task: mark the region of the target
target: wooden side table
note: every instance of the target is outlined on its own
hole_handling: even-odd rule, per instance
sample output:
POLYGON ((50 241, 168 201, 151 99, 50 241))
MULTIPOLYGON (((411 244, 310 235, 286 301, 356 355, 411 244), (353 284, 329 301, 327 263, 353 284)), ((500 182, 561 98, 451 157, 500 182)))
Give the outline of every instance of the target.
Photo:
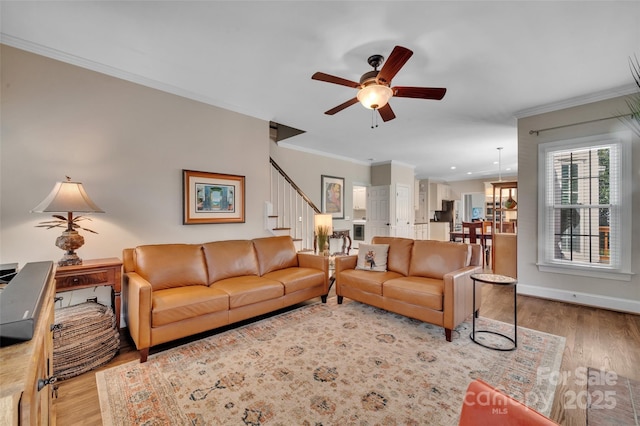
POLYGON ((61 266, 57 267, 55 276, 57 292, 74 290, 99 286, 108 286, 112 287, 112 304, 116 319, 116 326, 119 331, 120 327, 121 297, 122 269, 122 261, 117 258, 106 258, 102 259, 84 260, 82 265, 61 266))

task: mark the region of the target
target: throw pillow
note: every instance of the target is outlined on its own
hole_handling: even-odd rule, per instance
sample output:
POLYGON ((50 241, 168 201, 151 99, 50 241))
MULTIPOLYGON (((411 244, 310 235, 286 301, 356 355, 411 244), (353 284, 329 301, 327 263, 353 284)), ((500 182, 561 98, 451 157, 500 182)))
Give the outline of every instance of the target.
POLYGON ((358 250, 358 256, 356 269, 383 272, 387 271, 387 261, 389 245, 387 244, 360 244, 358 250))

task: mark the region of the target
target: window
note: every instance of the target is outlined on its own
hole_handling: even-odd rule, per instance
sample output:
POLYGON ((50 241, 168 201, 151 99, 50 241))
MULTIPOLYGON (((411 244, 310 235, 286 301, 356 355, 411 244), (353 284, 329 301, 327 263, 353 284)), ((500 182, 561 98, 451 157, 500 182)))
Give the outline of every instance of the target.
POLYGON ((611 134, 602 136, 547 143, 539 145, 539 174, 541 181, 539 195, 539 233, 538 266, 544 271, 630 280, 630 232, 631 226, 630 213, 631 199, 627 183, 631 181, 629 160, 630 156, 629 137, 622 134, 611 134))

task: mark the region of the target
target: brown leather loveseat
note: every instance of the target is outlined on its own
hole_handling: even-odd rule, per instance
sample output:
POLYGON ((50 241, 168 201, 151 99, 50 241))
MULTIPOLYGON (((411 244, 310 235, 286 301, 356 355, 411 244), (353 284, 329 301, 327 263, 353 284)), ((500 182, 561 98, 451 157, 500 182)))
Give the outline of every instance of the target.
POLYGON ((171 244, 147 245, 123 249, 125 318, 131 335, 141 356, 141 363, 146 361, 150 347, 274 311, 319 296, 326 296, 328 292, 328 257, 297 253, 292 240, 289 236, 242 240, 219 241, 200 244, 171 244))
POLYGON ((396 313, 444 327, 447 341, 451 341, 451 331, 473 313, 473 285, 470 275, 482 272, 481 259, 481 249, 479 245, 429 240, 414 240, 406 238, 377 236, 372 239, 372 244, 388 244, 387 272, 379 272, 356 269, 357 256, 336 257, 336 293, 340 304, 345 297, 396 313))

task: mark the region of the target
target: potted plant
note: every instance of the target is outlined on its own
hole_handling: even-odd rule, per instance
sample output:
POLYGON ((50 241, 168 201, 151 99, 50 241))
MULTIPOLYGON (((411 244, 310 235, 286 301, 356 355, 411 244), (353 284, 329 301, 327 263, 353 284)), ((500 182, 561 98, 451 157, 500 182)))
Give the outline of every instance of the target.
POLYGON ((323 253, 325 256, 329 254, 328 251, 328 239, 330 231, 330 226, 326 225, 320 225, 316 228, 318 247, 318 253, 323 253))
POLYGON ((636 55, 635 57, 635 62, 630 56, 629 61, 630 69, 634 80, 638 88, 638 93, 628 96, 626 102, 630 111, 630 114, 621 115, 620 120, 635 133, 640 137, 640 63, 636 55))

